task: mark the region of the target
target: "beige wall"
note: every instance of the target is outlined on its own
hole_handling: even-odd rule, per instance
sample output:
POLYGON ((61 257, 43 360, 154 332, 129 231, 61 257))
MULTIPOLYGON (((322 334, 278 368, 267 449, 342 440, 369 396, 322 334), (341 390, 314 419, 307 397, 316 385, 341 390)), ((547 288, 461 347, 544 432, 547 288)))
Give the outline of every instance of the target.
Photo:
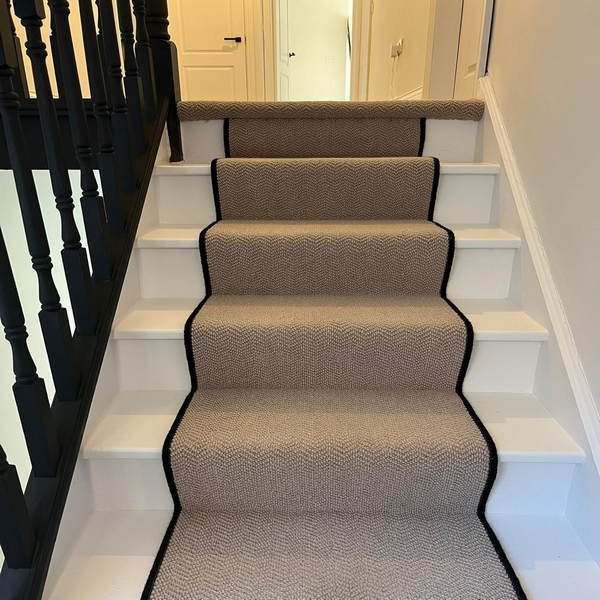
POLYGON ((290 100, 344 100, 346 85, 347 28, 348 10, 348 0, 289 0, 289 27, 290 51, 297 55, 290 60, 290 100), (328 56, 333 58, 333 62, 325 62, 328 56))
POLYGON ((597 32, 600 21, 600 3, 596 0, 496 0, 488 68, 547 256, 598 407, 600 407, 600 246, 600 186, 598 181, 600 160, 600 37, 597 32))
POLYGON ((374 11, 372 15, 368 89, 368 100, 387 100, 404 96, 423 86, 428 33, 430 0, 374 0, 374 11), (390 47, 401 38, 405 41, 403 53, 394 60, 390 55, 390 47), (392 95, 392 67, 394 70, 392 95))

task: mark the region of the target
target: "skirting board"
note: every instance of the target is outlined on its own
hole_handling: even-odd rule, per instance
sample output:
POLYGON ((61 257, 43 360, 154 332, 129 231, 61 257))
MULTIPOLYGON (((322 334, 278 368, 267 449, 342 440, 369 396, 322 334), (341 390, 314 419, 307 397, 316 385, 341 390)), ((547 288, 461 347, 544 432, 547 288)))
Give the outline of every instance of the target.
POLYGON ((552 275, 550 266, 519 170, 514 153, 498 103, 491 77, 487 76, 478 80, 489 114, 505 168, 507 176, 535 269, 569 380, 576 402, 597 470, 600 474, 600 417, 592 395, 564 308, 559 295, 556 283, 552 275))

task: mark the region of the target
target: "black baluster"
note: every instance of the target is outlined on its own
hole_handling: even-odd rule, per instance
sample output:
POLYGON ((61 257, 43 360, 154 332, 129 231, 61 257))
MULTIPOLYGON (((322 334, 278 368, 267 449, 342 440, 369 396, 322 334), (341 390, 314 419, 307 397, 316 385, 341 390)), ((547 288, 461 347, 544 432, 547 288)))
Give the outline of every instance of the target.
POLYGON ((146 0, 146 20, 153 56, 157 95, 166 95, 169 99, 169 111, 167 119, 167 128, 171 153, 170 162, 178 162, 183 160, 183 155, 180 125, 177 115, 177 104, 181 98, 176 44, 170 41, 170 36, 168 32, 168 8, 166 0, 146 0))
POLYGON ((67 0, 50 0, 49 4, 55 25, 58 42, 60 60, 62 64, 64 79, 64 94, 66 98, 73 142, 80 168, 82 195, 82 207, 92 261, 97 257, 97 263, 92 262, 94 279, 101 281, 109 281, 111 274, 110 256, 108 246, 109 242, 105 232, 107 216, 110 230, 117 234, 124 229, 118 195, 114 193, 111 186, 114 176, 100 172, 104 187, 104 179, 107 179, 105 196, 106 200, 104 204, 98 192, 98 187, 92 164, 93 157, 87 120, 81 90, 69 21, 70 10, 67 0))
POLYGON ((39 315, 43 335, 57 395, 60 400, 77 400, 80 378, 75 359, 73 342, 66 311, 61 305, 60 298, 53 279, 49 246, 32 171, 27 153, 27 148, 19 116, 19 101, 12 84, 13 67, 16 62, 15 53, 9 42, 10 28, 6 31, 6 13, 1 14, 8 9, 5 4, 0 2, 0 113, 4 127, 10 161, 16 185, 28 248, 34 269, 37 275, 41 308, 39 315))
POLYGON ((118 233, 123 229, 115 227, 113 223, 124 223, 123 210, 124 199, 122 191, 121 172, 117 155, 116 155, 111 127, 111 118, 109 109, 101 60, 96 33, 96 25, 91 0, 79 0, 79 6, 89 83, 94 113, 97 125, 99 152, 97 160, 102 180, 103 190, 105 197, 106 210, 111 226, 111 232, 118 233))
POLYGON ((62 72, 62 66, 60 56, 58 40, 54 18, 51 15, 50 22, 51 33, 49 38, 54 69, 55 76, 57 85, 58 95, 60 98, 64 98, 64 80, 62 72))
POLYGON ((140 154, 144 153, 148 144, 145 130, 144 107, 144 100, 141 80, 134 48, 135 39, 133 33, 133 28, 131 0, 117 0, 117 7, 125 73, 124 82, 128 108, 131 116, 136 152, 140 154))
POLYGON ((137 184, 137 178, 133 164, 132 139, 132 127, 122 84, 122 75, 118 41, 116 30, 112 0, 95 0, 98 6, 101 29, 101 38, 103 42, 105 58, 109 77, 110 103, 113 111, 112 118, 113 132, 117 153, 122 170, 123 187, 128 191, 134 190, 137 184))
POLYGON ((0 229, 0 319, 4 327, 5 335, 11 346, 13 359, 13 369, 16 379, 13 390, 23 429, 35 477, 54 477, 59 460, 60 452, 44 381, 38 377, 36 366, 28 349, 27 342, 28 335, 20 301, 3 236, 0 229))
POLYGON ((26 75, 21 44, 21 42, 16 31, 10 10, 11 6, 10 0, 6 0, 8 11, 9 21, 13 37, 13 42, 15 47, 18 66, 15 69, 15 74, 13 77, 13 83, 15 91, 19 96, 21 98, 28 98, 30 97, 26 75))
POLYGON ((47 53, 45 44, 42 40, 41 30, 45 14, 42 0, 15 0, 15 13, 21 20, 27 34, 26 51, 31 61, 42 130, 53 190, 61 217, 61 236, 63 243, 62 258, 78 335, 92 336, 96 329, 96 310, 88 263, 87 252, 82 246, 78 229, 74 217, 74 208, 71 188, 49 76, 46 63, 47 53))
POLYGON ((36 538, 17 473, 16 468, 8 463, 6 454, 0 445, 0 542, 5 558, 8 567, 14 569, 22 569, 31 567, 36 547, 36 538))
POLYGON ((155 119, 157 102, 153 61, 146 22, 146 15, 145 0, 133 0, 133 10, 136 20, 136 46, 135 46, 140 75, 142 80, 144 99, 147 120, 152 121, 155 119))

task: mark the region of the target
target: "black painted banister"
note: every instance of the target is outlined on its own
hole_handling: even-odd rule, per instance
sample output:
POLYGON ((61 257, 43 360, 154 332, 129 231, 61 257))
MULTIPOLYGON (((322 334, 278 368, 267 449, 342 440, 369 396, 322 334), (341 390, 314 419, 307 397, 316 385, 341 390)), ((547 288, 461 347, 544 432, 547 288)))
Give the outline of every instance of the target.
POLYGON ((55 477, 60 454, 58 441, 50 409, 44 381, 38 377, 36 367, 27 345, 27 331, 25 325, 25 320, 3 236, 0 229, 0 320, 4 327, 6 338, 11 345, 13 357, 13 369, 16 379, 13 389, 34 473, 38 477, 55 477))
MULTIPOLYGON (((14 176, 28 248, 33 266, 38 278, 39 299, 41 306, 39 316, 54 382, 59 399, 73 401, 77 400, 80 381, 73 346, 71 332, 66 312, 60 302, 60 297, 53 279, 49 245, 32 171, 28 158, 27 145, 23 133, 18 112, 20 104, 12 84, 13 68, 16 62, 16 56, 3 37, 0 42, 3 50, 0 60, 0 113, 7 141, 9 154, 14 176)), ((0 3, 0 11, 6 6, 0 3)))
POLYGON ((134 48, 135 42, 133 31, 132 9, 131 0, 116 0, 118 17, 120 27, 125 73, 124 82, 128 108, 131 116, 135 145, 135 149, 138 154, 143 153, 147 147, 144 112, 144 101, 141 78, 139 73, 138 64, 134 48))
POLYGON ((72 44, 69 0, 47 0, 51 10, 47 16, 41 0, 0 0, 0 168, 12 169, 28 247, 7 248, 0 230, 0 316, 12 354, 15 377, 13 392, 33 470, 23 491, 16 471, 0 447, 0 544, 6 559, 0 573, 1 600, 41 600, 48 571, 93 398, 160 143, 168 118, 172 158, 181 159, 181 141, 175 107, 179 94, 175 45, 169 40, 166 0, 148 0, 148 15, 144 0, 118 0, 117 24, 112 0, 97 0, 97 18, 91 0, 78 0, 91 99, 83 98, 79 79, 81 70, 72 44), (19 294, 20 271, 10 268, 27 263, 30 258, 37 277, 42 335, 56 393, 51 404, 35 366, 44 350, 28 343, 25 315, 36 299, 19 294), (24 27, 27 39, 25 46, 32 67, 35 98, 28 98, 18 79, 25 82, 22 41, 15 34, 11 9, 24 27), (77 328, 72 332, 53 277, 62 267, 77 328), (62 262, 53 271, 48 238, 62 240, 62 262), (78 169, 81 183, 81 201, 74 204, 69 169, 78 169), (61 220, 44 222, 40 203, 55 203, 61 220), (90 277, 87 257, 75 216, 79 211, 82 215, 93 273, 90 277), (52 62, 48 57, 41 33, 50 18, 52 62), (32 167, 49 170, 52 193, 48 191, 44 176, 34 180, 32 167), (126 95, 123 88, 118 38, 123 44, 126 95), (53 70, 58 86, 58 99, 51 87, 53 70), (95 169, 100 172, 101 194, 95 169))
POLYGON ((121 167, 124 188, 128 191, 134 190, 137 184, 133 162, 132 128, 122 83, 122 75, 118 41, 116 31, 113 4, 113 0, 95 0, 99 10, 99 16, 101 27, 101 38, 103 42, 106 65, 109 83, 109 95, 111 100, 113 131, 117 153, 121 167))
POLYGON ((27 508, 17 472, 15 467, 7 462, 7 457, 1 445, 0 448, 0 538, 7 565, 14 569, 24 569, 31 566, 36 546, 36 538, 30 516, 27 508))
MULTIPOLYGON (((63 244, 62 258, 77 330, 82 335, 93 335, 96 328, 96 315, 93 290, 89 270, 87 252, 82 246, 81 239, 74 217, 74 207, 70 182, 60 135, 60 131, 46 61, 47 55, 46 46, 42 39, 41 29, 45 15, 42 0, 14 0, 15 13, 21 20, 27 35, 26 49, 31 61, 42 130, 53 190, 61 219, 61 236, 63 244)), ((105 249, 101 247, 100 252, 105 253, 105 249)))
MULTIPOLYGON (((123 209, 124 199, 119 165, 114 146, 109 109, 102 66, 96 33, 96 27, 91 0, 79 0, 79 5, 89 83, 93 105, 93 109, 97 125, 99 153, 97 157, 98 166, 101 176, 110 230, 115 234, 122 233, 124 224, 123 209)), ((77 110, 81 120, 85 120, 83 103, 78 101, 77 110)), ((104 281, 109 278, 111 271, 107 271, 104 281)))
POLYGON ((110 230, 115 233, 120 233, 123 229, 123 223, 119 195, 114 185, 114 172, 106 172, 101 168, 100 173, 103 183, 106 179, 105 205, 98 193, 98 186, 92 165, 93 154, 90 142, 90 136, 84 108, 69 20, 70 9, 67 0, 48 0, 55 26, 57 41, 64 77, 63 92, 67 102, 72 138, 80 168, 82 195, 82 206, 93 266, 93 277, 99 281, 109 281, 112 267, 107 245, 105 225, 107 217, 110 230))

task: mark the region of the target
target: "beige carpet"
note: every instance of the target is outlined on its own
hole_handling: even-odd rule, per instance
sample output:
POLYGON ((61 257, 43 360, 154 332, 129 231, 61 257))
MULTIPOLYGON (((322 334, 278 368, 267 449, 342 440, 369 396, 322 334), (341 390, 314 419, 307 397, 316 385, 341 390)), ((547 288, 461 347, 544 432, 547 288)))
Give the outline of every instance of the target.
MULTIPOLYGON (((145 588, 144 598, 159 600, 511 600, 526 597, 484 515, 485 503, 496 474, 497 460, 494 444, 461 392, 473 340, 472 327, 444 295, 454 249, 453 234, 432 221, 440 164, 433 158, 375 158, 380 133, 388 127, 389 107, 351 108, 256 106, 215 107, 218 103, 196 103, 179 109, 202 118, 221 118, 221 109, 243 123, 229 158, 213 162, 212 171, 219 220, 202 233, 200 242, 208 295, 187 322, 185 335, 193 387, 164 445, 164 463, 177 509, 145 588), (323 158, 282 158, 274 122, 301 136, 296 147, 322 152, 323 158), (328 136, 339 140, 340 122, 360 123, 376 139, 345 138, 354 158, 338 158, 328 136), (319 140, 307 140, 305 111, 328 123, 319 140), (261 136, 254 150, 245 142, 250 126, 261 136), (270 150, 259 159, 246 157, 259 147, 270 150), (360 159, 359 149, 373 153, 360 159)), ((414 140, 412 108, 389 102, 400 113, 391 119, 405 151, 414 140)), ((455 114, 473 114, 479 103, 451 104, 455 114)), ((435 113, 444 104, 427 103, 435 113)))

